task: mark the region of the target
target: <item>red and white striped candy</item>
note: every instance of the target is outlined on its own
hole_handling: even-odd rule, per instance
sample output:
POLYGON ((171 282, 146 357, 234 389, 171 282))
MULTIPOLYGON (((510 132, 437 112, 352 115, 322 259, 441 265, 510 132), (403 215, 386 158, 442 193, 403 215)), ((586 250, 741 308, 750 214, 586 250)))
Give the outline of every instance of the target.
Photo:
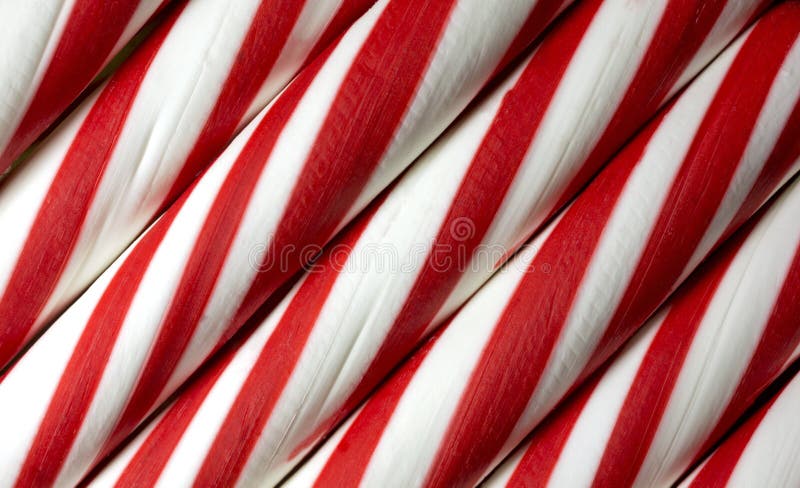
POLYGON ((6 237, 0 241, 0 366, 5 365, 21 347, 72 302, 189 183, 219 154, 235 135, 292 77, 308 57, 319 51, 371 5, 373 0, 206 0, 179 3, 151 36, 102 88, 84 102, 0 189, 0 230, 6 237))
POLYGON ((800 486, 800 470, 798 470, 797 454, 800 449, 800 375, 795 374, 794 378, 784 387, 780 393, 760 409, 728 438, 723 443, 680 487, 740 487, 763 486, 788 487, 800 486))
POLYGON ((156 11, 171 0, 7 0, 0 3, 0 174, 4 173, 12 163, 74 100, 87 86, 103 67, 134 35, 156 11))
POLYGON ((138 450, 121 457, 103 478, 103 484, 120 476, 129 485, 210 483, 235 479, 276 481, 320 436, 356 405, 423 336, 466 300, 521 243, 610 156, 655 109, 679 79, 688 77, 728 42, 752 14, 758 2, 706 2, 705 17, 695 18, 695 3, 657 2, 633 4, 623 0, 586 0, 575 7, 550 33, 524 65, 426 152, 381 203, 327 248, 328 252, 237 354, 225 371, 211 370, 165 414, 138 450), (596 108, 587 114, 580 108, 594 103, 596 108))
POLYGON ((796 221, 800 208, 800 183, 793 183, 758 221, 756 228, 733 239, 700 268, 617 356, 601 377, 584 386, 535 431, 531 440, 499 469, 489 481, 488 486, 669 486, 732 426, 756 398, 800 353, 800 333, 796 321, 800 314, 800 224, 796 221))
POLYGON ((228 339, 262 303, 318 249, 409 164, 445 129, 498 68, 528 44, 563 7, 563 0, 513 0, 499 5, 482 0, 383 0, 355 23, 334 47, 318 57, 232 143, 203 176, 58 319, 9 372, 0 385, 0 429, 15 440, 0 446, 0 484, 21 483, 75 482, 188 377, 213 350, 228 339))
POLYGON ((452 320, 439 338, 415 356, 368 401, 347 427, 342 428, 290 481, 290 486, 329 485, 451 486, 477 482, 515 447, 571 387, 610 356, 721 239, 747 217, 800 166, 797 122, 800 115, 800 42, 795 42, 800 24, 800 4, 786 4, 774 10, 712 63, 665 114, 652 123, 590 184, 565 213, 491 279, 452 320))

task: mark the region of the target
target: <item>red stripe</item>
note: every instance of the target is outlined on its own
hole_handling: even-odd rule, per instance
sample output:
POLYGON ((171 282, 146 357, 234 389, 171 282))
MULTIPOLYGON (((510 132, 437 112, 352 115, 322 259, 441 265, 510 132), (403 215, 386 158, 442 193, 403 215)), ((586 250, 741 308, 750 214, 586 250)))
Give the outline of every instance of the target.
POLYGON ((21 348, 55 288, 78 240, 85 219, 105 171, 145 73, 180 11, 176 11, 135 54, 108 83, 82 124, 60 166, 35 219, 5 290, 0 299, 0 365, 5 365, 21 348))
POLYGON ((701 468, 698 474, 692 481, 689 486, 695 488, 725 488, 732 474, 751 438, 778 397, 777 394, 742 426, 716 450, 701 468))
POLYGON ((562 329, 575 296, 601 235, 627 179, 638 161, 656 125, 631 144, 612 165, 608 167, 569 209, 540 249, 507 305, 478 361, 429 472, 426 486, 466 485, 477 481, 506 442, 533 393, 562 329), (508 364, 517 365, 525 364, 526 368, 509 370, 508 364))
MULTIPOLYGON (((428 62, 423 53, 431 54, 449 13, 450 2, 430 2, 423 7, 393 1, 386 9, 351 67, 308 158, 286 208, 291 212, 282 218, 265 260, 271 263, 272 251, 315 244, 323 245, 339 224, 385 151, 411 100, 428 62), (357 125, 362 131, 352 130, 342 132, 342 128, 355 128, 352 114, 365 114, 368 118, 357 125), (380 70, 396 76, 374 77, 375 64, 385 67, 380 70)), ((313 76, 325 61, 324 57, 317 59, 279 99, 262 122, 239 158, 215 201, 183 273, 182 279, 130 402, 112 437, 112 443, 119 440, 139 422, 158 398, 182 355, 205 308, 258 178, 283 127, 313 76)), ((298 258, 288 266, 273 266, 259 273, 221 341, 226 341, 283 280, 302 265, 298 258)))
POLYGON ((591 1, 583 4, 542 43, 515 85, 505 96, 496 116, 484 138, 467 171, 435 240, 436 253, 427 259, 387 336, 358 386, 340 411, 339 418, 350 412, 401 359, 406 356, 421 339, 424 332, 461 278, 461 270, 467 267, 474 252, 481 243, 514 180, 565 71, 599 5, 600 1, 591 1), (461 235, 453 229, 466 218, 470 225, 467 235, 461 235))
POLYGON ((117 488, 134 488, 148 486, 155 486, 172 453, 213 387, 234 356, 234 354, 223 355, 221 360, 214 362, 212 367, 203 374, 186 390, 180 394, 174 404, 170 406, 139 448, 131 459, 115 484, 117 488))
POLYGON ((556 414, 546 417, 534 433, 532 440, 507 483, 505 488, 527 488, 546 487, 569 437, 586 404, 591 397, 602 375, 597 375, 595 379, 581 387, 578 392, 556 410, 556 414))
POLYGON ((288 39, 307 0, 262 0, 255 14, 226 80, 198 138, 196 143, 175 180, 164 202, 167 203, 182 192, 189 183, 198 176, 201 171, 207 167, 231 139, 261 87, 272 70, 288 39))
POLYGON ((558 208, 567 203, 608 160, 621 145, 658 110, 667 95, 695 56, 727 4, 730 0, 670 0, 666 6, 655 32, 625 94, 608 125, 586 161, 561 196, 558 208))
POLYGON ((229 411, 206 456, 194 484, 196 486, 233 486, 240 476, 300 358, 321 311, 342 268, 337 265, 339 259, 347 259, 340 251, 345 250, 348 256, 379 206, 373 205, 373 212, 360 219, 342 238, 341 245, 332 248, 336 253, 332 256, 330 247, 320 262, 315 265, 316 270, 308 274, 263 348, 229 411))
MULTIPOLYGON (((771 0, 758 0, 758 6, 754 9, 752 14, 744 24, 744 28, 740 29, 740 34, 757 21, 763 16, 764 12, 770 8, 773 1, 771 0)), ((775 9, 784 8, 780 5, 793 3, 790 1, 788 2, 783 2, 774 7, 775 9)))
POLYGON ((670 310, 661 324, 640 365, 619 413, 597 469, 593 483, 593 487, 614 486, 632 486, 637 476, 659 426, 693 341, 719 285, 747 235, 743 233, 726 248, 725 252, 715 256, 691 285, 682 287, 675 295, 670 310))
POLYGON ((398 372, 367 401, 334 449, 316 480, 313 486, 338 488, 359 486, 374 451, 399 402, 411 380, 438 338, 438 333, 407 361, 398 372))
POLYGON ((146 268, 159 246, 160 242, 185 199, 183 197, 158 222, 133 249, 112 279, 94 310, 63 373, 15 484, 16 487, 49 486, 55 482, 78 434, 93 400, 126 315, 146 268))
POLYGON ((193 332, 205 309, 257 182, 271 152, 286 123, 324 61, 321 57, 318 62, 306 69, 275 102, 248 141, 226 178, 207 216, 188 261, 183 270, 182 278, 174 294, 139 379, 127 405, 106 445, 106 449, 111 449, 133 430, 155 404, 189 342, 193 332))
POLYGON ((309 54, 306 58, 304 65, 308 64, 323 52, 325 48, 336 40, 341 35, 345 32, 347 28, 365 13, 377 0, 343 0, 334 16, 326 27, 325 31, 321 34, 314 47, 310 50, 309 54))
MULTIPOLYGON (((384 155, 413 100, 449 19, 455 0, 389 2, 350 68, 307 159, 287 206, 288 212, 282 218, 273 240, 274 249, 283 249, 287 246, 324 245, 330 238, 358 197, 384 155), (386 76, 374 76, 377 70, 386 76)), ((275 286, 276 273, 270 272, 258 275, 238 311, 234 324, 240 323, 254 311, 275 286)), ((292 267, 303 265, 298 258, 292 267)))
MULTIPOLYGON (((489 79, 494 79, 502 74, 500 73, 513 62, 540 35, 564 6, 565 0, 537 0, 533 8, 530 12, 526 20, 512 42, 501 60, 496 67, 495 71, 489 79)), ((561 18, 566 19, 574 15, 570 14, 561 18)), ((548 35, 544 40, 552 37, 552 35, 548 35)))
MULTIPOLYGON (((775 147, 757 180, 746 199, 746 203, 742 206, 734 220, 735 225, 739 225, 745 221, 759 209, 758 204, 766 200, 775 190, 798 163, 800 159, 800 121, 800 99, 798 99, 777 142, 775 147)), ((792 6, 800 7, 798 3, 785 3, 780 6, 792 6)), ((800 8, 796 8, 795 13, 800 12, 800 8)), ((720 240, 724 239, 724 235, 720 240)))
POLYGON ((752 405, 765 388, 778 376, 800 342, 800 330, 797 319, 800 315, 800 250, 798 248, 757 347, 742 378, 712 433, 698 452, 698 456, 708 451, 712 446, 736 421, 747 408, 752 405))
MULTIPOLYGON (((153 486, 161 475, 172 454, 219 377, 228 366, 235 356, 237 351, 252 334, 257 326, 261 324, 291 288, 296 280, 289 280, 259 309, 243 328, 242 333, 229 342, 215 358, 193 375, 193 379, 187 381, 186 388, 177 392, 175 396, 177 400, 165 410, 157 425, 137 449, 135 455, 129 461, 117 482, 117 486, 153 486)), ((89 483, 97 473, 102 472, 115 455, 113 451, 82 481, 81 486, 89 483)))
POLYGON ((760 22, 754 29, 740 50, 723 81, 700 126, 667 197, 633 277, 587 368, 587 374, 606 360, 636 329, 670 292, 702 239, 714 217, 736 171, 772 84, 782 66, 792 40, 797 36, 796 29, 776 29, 773 22, 760 22))
POLYGON ((11 139, 0 156, 0 174, 4 171, 74 100, 100 70, 114 48, 141 2, 137 0, 80 0, 73 8, 41 81, 31 102, 11 139))

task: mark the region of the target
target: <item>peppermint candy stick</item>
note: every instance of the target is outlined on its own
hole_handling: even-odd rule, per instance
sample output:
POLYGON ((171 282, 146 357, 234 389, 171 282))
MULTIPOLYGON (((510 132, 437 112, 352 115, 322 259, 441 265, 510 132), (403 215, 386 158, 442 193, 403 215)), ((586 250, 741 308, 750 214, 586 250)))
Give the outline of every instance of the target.
POLYGON ((761 392, 800 354, 800 335, 795 322, 800 313, 800 229, 796 217, 800 211, 800 183, 794 182, 759 220, 752 232, 742 232, 697 271, 616 357, 601 377, 584 386, 540 426, 529 441, 490 478, 487 486, 669 486, 723 435, 761 392))
POLYGON ((715 61, 666 112, 635 138, 554 223, 510 261, 458 312, 437 341, 418 354, 366 403, 348 427, 344 427, 289 480, 288 486, 345 485, 449 486, 475 483, 505 457, 576 383, 595 369, 628 338, 719 241, 746 219, 800 166, 797 122, 800 115, 800 73, 797 69, 800 42, 795 42, 800 21, 799 4, 785 4, 773 11, 715 61))
POLYGON ((16 1, 12 0, 0 3, 0 174, 4 173, 18 156, 73 102, 105 65, 134 35, 160 7, 167 4, 171 0, 32 0, 16 1))
POLYGON ((102 478, 102 485, 120 479, 127 485, 232 483, 235 479, 277 481, 332 425, 349 412, 425 335, 471 295, 518 245, 614 151, 631 135, 636 125, 651 116, 668 92, 725 44, 757 8, 757 2, 709 2, 702 18, 695 18, 695 4, 668 2, 633 3, 616 0, 580 2, 548 35, 522 67, 462 119, 422 156, 380 205, 358 220, 353 229, 331 244, 323 258, 238 353, 224 373, 210 371, 158 421, 158 427, 136 451, 125 454, 102 478), (587 105, 596 108, 588 114, 581 109, 587 105))
POLYGON ((207 0, 179 3, 161 25, 107 83, 77 109, 36 152, 23 168, 13 173, 0 192, 0 228, 7 237, 0 241, 0 364, 5 365, 21 347, 70 304, 191 181, 222 151, 237 131, 281 89, 312 54, 319 51, 372 4, 373 0, 207 0))
POLYGON ((0 482, 15 483, 77 482, 96 461, 124 438, 223 342, 289 277, 319 249, 445 129, 505 60, 513 58, 564 7, 561 0, 517 0, 498 5, 484 0, 392 0, 380 2, 356 22, 340 40, 305 69, 234 141, 199 180, 73 304, 14 366, 0 384, 0 431, 12 433, 15 441, 0 448, 0 482))
POLYGON ((797 453, 800 448, 800 419, 797 414, 800 407, 800 377, 796 373, 794 378, 784 387, 780 393, 760 409, 731 435, 692 475, 679 486, 684 487, 736 487, 759 486, 800 486, 800 472, 797 468, 797 453))

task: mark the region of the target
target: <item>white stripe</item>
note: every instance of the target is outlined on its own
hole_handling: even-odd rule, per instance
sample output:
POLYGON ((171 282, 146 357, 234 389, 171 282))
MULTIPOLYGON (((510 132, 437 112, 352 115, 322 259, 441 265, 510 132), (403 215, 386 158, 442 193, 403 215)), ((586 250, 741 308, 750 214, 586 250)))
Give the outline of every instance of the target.
POLYGON ((616 423, 652 342, 669 310, 665 308, 630 342, 605 373, 581 411, 561 451, 548 481, 548 486, 592 486, 597 471, 616 423))
MULTIPOLYGON (((484 243, 503 243, 512 252, 522 236, 530 236, 554 207, 570 181, 574 178, 600 138, 626 93, 660 21, 667 2, 630 2, 626 0, 608 0, 602 3, 573 55, 503 202, 484 239, 484 243)), ((470 273, 464 275, 440 315, 447 316, 488 279, 502 262, 486 263, 484 256, 477 256, 470 273)))
MULTIPOLYGON (((362 375, 348 370, 352 368, 361 373, 379 346, 383 337, 372 337, 378 332, 366 333, 371 329, 385 323, 375 317, 386 311, 379 305, 386 300, 388 306, 397 302, 397 297, 388 300, 385 295, 392 296, 386 275, 389 269, 397 267, 397 260, 402 254, 397 252, 397 248, 385 248, 392 255, 382 255, 384 236, 391 231, 397 231, 390 210, 401 210, 401 206, 395 205, 380 213, 384 218, 372 220, 351 252, 345 265, 345 271, 339 274, 322 307, 301 355, 249 461, 243 478, 256 478, 256 472, 266 469, 284 471, 283 464, 294 464, 299 459, 290 459, 293 448, 312 434, 317 427, 341 406, 362 375), (388 258, 392 263, 381 262, 388 258)), ((396 288, 407 289, 413 284, 414 272, 402 276, 402 280, 392 279, 396 288)), ((415 240, 412 232, 403 244, 412 244, 415 240)))
MULTIPOLYGON (((186 157, 193 148, 226 78, 258 2, 254 0, 231 2, 227 0, 206 0, 201 2, 190 2, 181 13, 158 51, 138 89, 119 136, 109 148, 112 152, 67 263, 45 309, 48 313, 59 310, 117 256, 156 213, 186 157), (205 35, 210 31, 217 32, 215 36, 205 35)), ((30 166, 44 163, 38 155, 30 166)))
POLYGON ((366 486, 422 486, 428 471, 457 409, 477 363, 501 316, 517 282, 513 280, 498 280, 487 285, 484 292, 468 303, 459 317, 466 317, 470 319, 451 323, 442 336, 439 343, 433 347, 406 388, 380 438, 362 479, 362 484, 366 486), (441 381, 442 372, 446 372, 447 382, 441 381), (397 457, 397 452, 402 452, 403 456, 397 457))
POLYGON ((496 3, 484 0, 458 0, 452 9, 450 16, 417 92, 379 165, 350 211, 346 220, 350 220, 435 139, 471 101, 488 80, 536 4, 538 0, 504 0, 500 14, 496 3))
MULTIPOLYGON (((79 340, 82 330, 63 326, 59 327, 54 326, 19 360, 0 383, 0 405, 3 411, 0 417, 0 430, 15 441, 0 443, 0 486, 12 486, 19 472, 46 413, 64 370, 71 358, 75 346, 79 340), (46 368, 38 367, 41 363, 48 366, 46 368)), ((94 285, 74 304, 62 316, 61 323, 73 322, 84 323, 88 321, 109 282, 119 267, 126 254, 96 280, 94 285)))
MULTIPOLYGON (((288 302, 284 300, 238 351, 218 379, 214 383, 171 454, 164 469, 159 477, 158 482, 170 486, 191 484, 198 472, 224 420, 270 335, 285 311, 288 302)), ((144 433, 137 436, 137 447, 128 447, 122 452, 126 459, 121 461, 116 456, 112 465, 102 471, 100 486, 113 486, 138 450, 150 434, 144 433)), ((150 423, 151 429, 158 425, 163 417, 175 408, 174 403, 159 418, 150 423)))
POLYGON ((98 474, 91 479, 89 486, 96 487, 105 487, 112 488, 147 439, 164 416, 164 412, 148 423, 140 433, 127 443, 121 451, 113 455, 108 462, 98 474))
POLYGON ((205 0, 201 2, 189 2, 178 17, 149 66, 138 90, 113 154, 99 195, 123 194, 127 202, 118 209, 108 209, 108 218, 140 218, 143 213, 152 214, 162 203, 163 198, 197 140, 229 74, 261 0, 205 0), (135 201, 148 212, 134 213, 130 207, 135 201))
POLYGON ((103 67, 112 60, 134 37, 140 30, 152 17, 156 23, 159 17, 152 15, 162 6, 169 9, 169 4, 173 0, 138 0, 139 4, 136 8, 127 25, 120 36, 116 44, 107 57, 103 64, 103 67))
POLYGON ((344 436, 361 412, 360 408, 351 415, 349 419, 337 430, 330 437, 309 460, 302 465, 299 470, 285 481, 281 486, 288 488, 306 488, 314 485, 315 480, 318 478, 333 453, 344 436))
MULTIPOLYGON (((320 39, 323 33, 339 10, 344 0, 329 0, 305 1, 303 8, 282 50, 264 83, 261 87, 240 123, 240 127, 250 121, 264 106, 263 100, 268 100, 288 83, 307 58, 320 39)), ((343 31, 347 28, 343 26, 343 31)))
MULTIPOLYGON (((414 166, 411 171, 425 164, 432 166, 436 164, 445 168, 452 161, 459 160, 468 155, 471 164, 484 143, 487 135, 493 128, 498 112, 503 106, 504 100, 510 90, 520 88, 516 86, 536 51, 538 46, 503 82, 484 102, 465 113, 459 119, 414 166)), ((510 240, 504 240, 490 235, 494 222, 489 228, 481 243, 460 272, 460 276, 455 286, 428 326, 425 336, 439 327, 443 321, 454 313, 479 287, 485 283, 498 268, 500 259, 507 259, 517 250, 506 244, 512 239, 516 239, 520 233, 519 226, 509 230, 510 240)), ((448 176, 444 169, 439 168, 438 175, 431 168, 429 177, 440 181, 448 176)), ((504 210, 501 205, 494 217, 495 221, 504 218, 504 210)), ((474 222, 468 220, 470 236, 474 233, 474 222)), ((424 196, 432 193, 416 193, 424 196)), ((528 191, 528 200, 533 193, 528 191)), ((522 207, 522 202, 518 202, 518 206, 522 207)), ((516 180, 521 176, 515 175, 516 180)))
POLYGON ((752 18, 759 6, 763 6, 763 2, 759 0, 728 0, 715 23, 698 50, 698 54, 693 59, 665 99, 669 99, 684 85, 690 82, 696 73, 705 67, 724 47, 732 39, 746 26, 746 22, 752 18))
POLYGON ((334 413, 355 388, 354 379, 361 378, 386 338, 406 302, 413 286, 429 260, 435 260, 433 244, 441 229, 449 233, 455 229, 442 229, 454 198, 490 125, 500 106, 502 96, 510 86, 504 84, 504 88, 495 93, 452 129, 418 161, 389 196, 373 218, 354 250, 354 259, 368 258, 373 248, 388 249, 397 254, 397 265, 387 273, 374 268, 367 270, 368 263, 355 263, 357 269, 366 271, 356 292, 332 293, 329 301, 334 303, 348 303, 346 314, 342 320, 334 320, 331 312, 320 314, 333 324, 340 322, 353 325, 355 335, 345 343, 340 341, 337 363, 325 366, 341 372, 325 384, 329 390, 319 418, 334 413))
MULTIPOLYGON (((125 317, 84 422, 64 464, 65 469, 59 477, 59 483, 70 484, 78 481, 102 446, 98 439, 108 439, 119 416, 128 402, 160 330, 160 325, 180 283, 181 272, 192 253, 194 243, 213 201, 212 195, 216 195, 235 158, 220 158, 194 189, 171 224, 148 265, 125 317)), ((62 318, 57 321, 48 332, 56 327, 84 330, 89 321, 69 321, 62 318)), ((162 394, 156 406, 168 395, 162 394)), ((241 149, 237 145, 233 145, 232 152, 241 149)))
POLYGON ((36 0, 16 1, 12 0, 0 2, 0 17, 2 24, 0 31, 0 98, 0 154, 4 150, 25 114, 49 65, 74 6, 76 0, 36 0))
POLYGON ((667 196, 709 104, 725 74, 735 50, 729 50, 690 87, 663 119, 629 177, 606 224, 578 290, 564 326, 538 386, 507 444, 509 449, 518 443, 568 389, 586 365, 628 286, 667 196))
MULTIPOLYGON (((503 211, 517 202, 513 197, 526 192, 542 195, 518 211, 524 215, 539 203, 551 208, 561 191, 580 169, 575 161, 584 161, 594 147, 623 98, 659 23, 666 2, 656 2, 633 4, 624 0, 610 0, 602 3, 587 29, 569 64, 537 131, 535 140, 525 157, 527 162, 511 190, 511 195, 504 204, 503 211), (533 189, 527 183, 535 183, 533 189), (535 176, 529 173, 544 173, 535 176)), ((501 221, 492 230, 497 233, 501 221)))
MULTIPOLYGON (((267 469, 283 472, 286 468, 273 466, 286 462, 288 468, 299 460, 296 456, 290 456, 295 446, 312 434, 318 425, 337 411, 352 392, 383 341, 414 283, 429 252, 427 248, 422 256, 416 253, 418 244, 429 246, 439 229, 470 160, 451 150, 453 168, 419 162, 393 191, 361 234, 328 295, 296 366, 248 463, 243 479, 257 479, 257 472, 267 469), (420 192, 437 196, 432 200, 415 198, 420 192)), ((476 119, 475 130, 481 129, 491 120, 493 113, 488 109, 484 119, 476 119)), ((477 138, 458 150, 473 153, 481 138, 477 138)), ((496 110, 496 103, 490 106, 496 110)))
MULTIPOLYGON (((780 136, 800 96, 800 55, 800 41, 796 41, 787 56, 771 87, 757 120, 736 172, 713 220, 683 274, 684 278, 693 270, 719 239, 750 192, 780 136)), ((793 170, 788 170, 783 180, 790 178, 800 166, 799 160, 793 170)), ((783 184, 775 186, 779 189, 783 184)))
MULTIPOLYGON (((350 29, 313 80, 282 130, 267 160, 253 192, 202 317, 182 358, 170 380, 169 389, 182 383, 196 367, 198 359, 208 355, 221 337, 259 271, 252 263, 253 250, 260 245, 270 246, 270 240, 288 211, 286 207, 314 144, 298 144, 298 141, 315 141, 325 121, 341 85, 358 53, 383 10, 375 8, 350 29)), ((283 250, 273 249, 279 255, 283 250)), ((272 266, 281 266, 278 261, 272 266)))
POLYGON ((550 234, 546 231, 518 254, 508 272, 489 282, 478 295, 468 302, 448 326, 425 358, 406 388, 381 436, 362 479, 364 486, 421 486, 440 448, 447 429, 455 421, 453 417, 460 404, 464 401, 463 395, 481 360, 484 348, 495 331, 518 285, 527 275, 527 271, 539 250, 550 234), (397 459, 396 452, 403 452, 402 460, 397 459))
MULTIPOLYGON (((59 312, 96 277, 147 224, 157 212, 193 148, 215 105, 260 4, 259 0, 209 0, 189 3, 181 12, 154 57, 137 91, 118 138, 107 145, 111 155, 66 264, 49 299, 29 334, 34 336, 43 325, 59 312)), ((282 49, 277 65, 268 76, 251 108, 262 108, 269 100, 293 75, 319 35, 338 4, 339 0, 324 0, 305 10, 282 49)), ((74 139, 62 137, 62 133, 76 134, 84 117, 74 117, 59 126, 56 137, 50 137, 24 166, 32 171, 57 170, 74 139)), ((24 208, 21 212, 11 212, 15 222, 23 214, 25 227, 33 223, 30 202, 40 193, 44 196, 50 185, 42 181, 25 180, 8 189, 24 208)), ((86 113, 90 110, 104 86, 96 91, 93 98, 82 103, 79 110, 86 113)), ((4 261, 15 256, 11 253, 1 253, 4 261)), ((0 214, 0 223, 10 218, 0 214)), ((9 273, 3 273, 0 280, 8 279, 9 273)))
POLYGON ((800 409, 800 376, 796 376, 786 387, 770 408, 749 441, 727 483, 728 487, 746 487, 761 486, 784 487, 800 486, 800 464, 796 461, 800 455, 800 418, 797 414, 800 409))
POLYGON ((0 227, 3 231, 3 237, 0 241, 0 296, 4 293, 15 268, 20 255, 32 229, 34 222, 60 167, 59 163, 69 149, 69 141, 73 140, 88 112, 88 103, 70 115, 67 123, 62 124, 49 138, 50 144, 43 144, 38 152, 38 156, 43 160, 45 164, 25 164, 15 170, 4 180, 0 194, 0 227))
MULTIPOLYGON (((431 150, 411 170, 372 219, 344 264, 345 270, 334 285, 307 342, 309 346, 303 352, 245 468, 241 480, 259 479, 267 469, 270 477, 278 478, 298 460, 298 456, 289 457, 295 446, 309 436, 321 420, 333 414, 355 387, 352 378, 359 378, 388 331, 367 330, 391 325, 415 280, 427 255, 419 256, 415 248, 418 244, 431 242, 438 232, 453 197, 486 130, 493 119, 502 98, 503 89, 475 109, 471 118, 459 125, 460 129, 451 136, 452 142, 431 150), (421 193, 437 195, 433 201, 414 198, 421 193), (444 158, 453 165, 433 165, 444 158), (346 374, 345 369, 358 369, 357 373, 346 374), (392 280, 386 280, 386 273, 392 273, 392 280)), ((299 283, 281 305, 283 311, 275 311, 259 329, 259 333, 242 347, 241 354, 261 350, 289 302, 295 299, 299 283)), ((188 460, 176 460, 184 454, 176 451, 169 462, 187 466, 188 460)), ((210 436, 216 435, 216 429, 204 428, 210 436)), ((198 439, 186 445, 198 446, 198 439)), ((197 447, 190 455, 197 458, 197 447)))
MULTIPOLYGON (((263 329, 259 329, 247 342, 247 344, 256 343, 262 347, 244 347, 239 350, 214 384, 182 436, 158 480, 158 485, 167 488, 178 486, 189 486, 194 482, 216 437, 251 370, 256 362, 272 330, 285 311, 285 303, 275 310, 275 319, 268 322, 263 329)), ((212 464, 218 461, 211 459, 212 464)))
POLYGON ((792 190, 782 194, 781 198, 762 219, 742 247, 720 283, 696 333, 655 436, 652 442, 637 479, 638 486, 650 486, 676 478, 697 453, 695 452, 710 434, 730 401, 759 344, 800 242, 800 228, 797 224, 797 216, 800 212, 800 185, 794 184, 792 190))
MULTIPOLYGON (((208 208, 204 203, 213 201, 207 196, 215 194, 230 166, 219 160, 201 181, 186 203, 185 207, 173 223, 150 264, 129 310, 86 418, 91 421, 84 423, 61 473, 58 482, 77 481, 87 467, 72 460, 92 458, 99 446, 97 440, 107 438, 115 418, 127 401, 157 329, 147 331, 142 329, 143 324, 160 324, 160 319, 154 319, 152 315, 161 313, 173 295, 179 273, 167 273, 163 270, 174 268, 181 269, 192 247, 184 248, 199 227, 196 223, 204 221, 208 208), (148 306, 148 303, 160 303, 160 308, 148 306), (107 419, 103 422, 97 422, 92 419, 107 419)), ((0 422, 15 420, 14 430, 27 429, 30 435, 18 434, 18 439, 33 438, 63 371, 100 298, 136 243, 128 249, 34 345, 16 365, 0 385, 0 398, 28 398, 32 393, 49 399, 34 402, 43 408, 38 412, 25 402, 5 402, 11 409, 16 405, 25 406, 25 410, 0 416, 0 422), (39 420, 33 421, 21 421, 32 417, 39 420), (39 364, 46 364, 48 368, 40 368, 39 364), (37 388, 31 389, 29 384, 36 384, 37 388)), ((14 455, 22 455, 26 453, 15 443, 14 455)))

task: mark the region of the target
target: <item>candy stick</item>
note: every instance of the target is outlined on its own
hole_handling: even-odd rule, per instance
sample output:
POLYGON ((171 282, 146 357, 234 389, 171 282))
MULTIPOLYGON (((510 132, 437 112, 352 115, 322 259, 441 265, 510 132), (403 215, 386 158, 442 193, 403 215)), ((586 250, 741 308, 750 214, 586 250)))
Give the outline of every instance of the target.
POLYGON ((53 324, 13 367, 0 384, 0 428, 16 440, 0 448, 1 479, 8 483, 76 482, 195 370, 210 353, 232 335, 270 294, 311 257, 304 251, 322 246, 440 134, 507 58, 513 58, 564 7, 561 0, 505 2, 502 9, 485 0, 395 0, 379 2, 346 32, 339 42, 317 58, 240 134, 200 179, 53 324))
POLYGON ((800 486, 800 472, 797 468, 797 453, 800 448, 800 419, 797 414, 800 404, 800 376, 796 375, 773 399, 763 406, 716 449, 713 454, 682 483, 680 487, 735 487, 758 486, 800 486))
POLYGON ((800 210, 800 183, 787 188, 751 232, 742 232, 698 270, 632 340, 599 379, 584 387, 535 431, 530 441, 489 480, 488 486, 574 485, 579 486, 669 486, 728 429, 756 398, 800 353, 800 333, 795 325, 800 309, 797 293, 800 286, 800 226, 795 218, 800 210))
POLYGON ((461 309, 418 365, 406 367, 368 400, 335 446, 317 455, 288 481, 289 486, 348 485, 448 486, 475 483, 505 457, 573 386, 610 356, 719 242, 755 209, 800 166, 797 122, 800 115, 800 86, 797 67, 800 43, 795 41, 800 23, 800 4, 790 3, 775 9, 715 61, 665 113, 639 134, 554 223, 502 269, 461 309))
POLYGON ((171 0, 129 0, 115 1, 93 0, 26 0, 0 2, 0 174, 4 173, 18 156, 72 103, 104 66, 134 35, 160 7, 167 4, 171 0))
POLYGON ((693 4, 666 2, 636 3, 614 0, 588 0, 577 5, 548 35, 532 56, 484 101, 476 106, 421 157, 381 204, 328 247, 328 251, 286 301, 243 348, 226 371, 209 373, 166 414, 130 465, 118 460, 103 477, 104 483, 120 476, 129 485, 210 483, 231 482, 236 479, 277 481, 341 416, 349 412, 408 351, 468 297, 541 222, 591 174, 652 113, 680 79, 695 73, 683 71, 711 58, 753 14, 758 2, 705 3, 710 7, 698 23, 693 4), (589 104, 597 106, 589 114, 581 109, 589 104))
POLYGON ((82 105, 0 189, 0 232, 7 236, 0 243, 0 367, 6 364, 20 349, 83 291, 187 184, 221 152, 239 128, 251 119, 290 79, 302 65, 371 5, 374 0, 205 0, 201 2, 180 2, 155 32, 101 89, 82 105))

